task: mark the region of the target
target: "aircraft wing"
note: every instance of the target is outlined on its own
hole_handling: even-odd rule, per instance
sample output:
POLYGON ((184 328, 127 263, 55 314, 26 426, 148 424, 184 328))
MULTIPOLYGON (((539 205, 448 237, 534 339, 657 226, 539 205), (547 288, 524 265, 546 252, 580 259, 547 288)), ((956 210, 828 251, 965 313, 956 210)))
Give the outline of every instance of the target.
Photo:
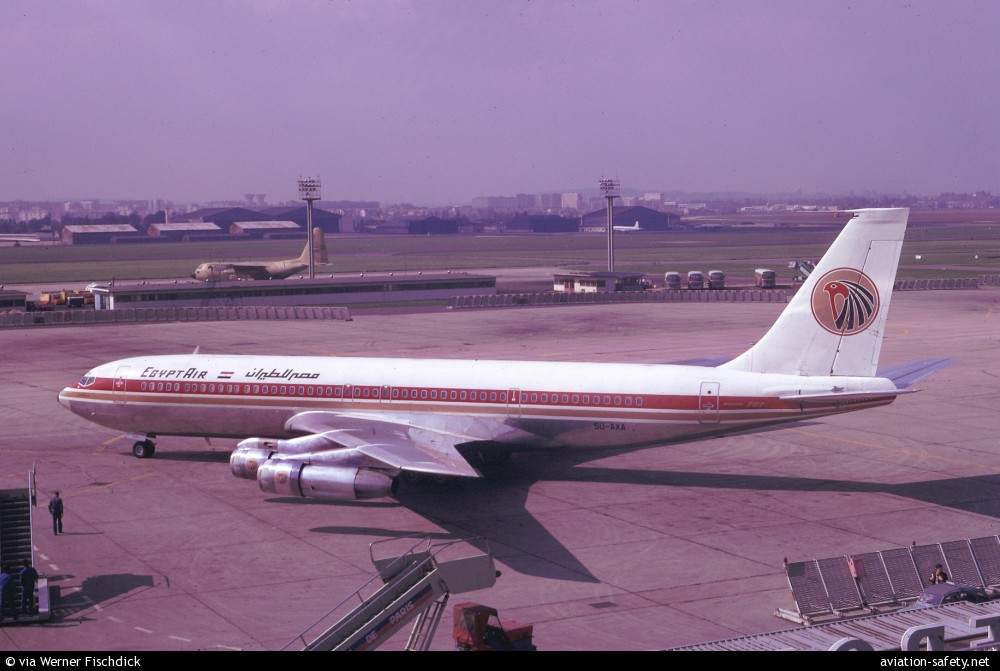
POLYGON ((230 265, 234 273, 250 277, 261 280, 270 279, 270 274, 267 270, 264 264, 237 264, 235 263, 230 265))
POLYGON ((445 428, 413 426, 402 420, 394 421, 383 416, 322 411, 306 411, 293 416, 286 424, 286 429, 295 433, 318 434, 346 448, 352 448, 369 458, 398 469, 428 474, 480 478, 481 474, 456 449, 457 445, 481 439, 475 435, 445 428))

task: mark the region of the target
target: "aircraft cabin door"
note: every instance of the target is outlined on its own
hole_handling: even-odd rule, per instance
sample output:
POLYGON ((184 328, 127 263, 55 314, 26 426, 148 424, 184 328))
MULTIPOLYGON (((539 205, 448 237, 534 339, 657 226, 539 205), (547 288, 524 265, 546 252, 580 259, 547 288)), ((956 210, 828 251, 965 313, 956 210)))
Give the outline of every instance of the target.
POLYGON ((380 404, 387 404, 391 402, 390 395, 392 391, 391 387, 386 385, 382 385, 380 389, 379 396, 380 404))
POLYGON ((520 403, 520 389, 512 388, 508 390, 507 397, 507 408, 508 416, 514 418, 519 418, 521 414, 520 403))
POLYGON ((720 422, 719 408, 720 384, 717 382, 702 382, 699 397, 699 407, 698 414, 699 422, 705 424, 714 424, 720 422))
POLYGON ((112 399, 114 404, 122 404, 126 403, 126 396, 128 377, 130 366, 120 366, 116 372, 113 387, 112 399))

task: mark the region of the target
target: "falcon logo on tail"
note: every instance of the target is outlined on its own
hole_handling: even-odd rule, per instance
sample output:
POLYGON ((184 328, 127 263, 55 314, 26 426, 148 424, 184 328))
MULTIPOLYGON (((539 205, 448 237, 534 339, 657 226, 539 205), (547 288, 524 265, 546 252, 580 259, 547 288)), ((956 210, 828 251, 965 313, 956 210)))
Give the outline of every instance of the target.
POLYGON ((859 270, 847 268, 841 268, 829 272, 818 281, 814 288, 812 298, 812 311, 817 322, 829 332, 841 335, 853 335, 863 332, 873 323, 880 307, 878 291, 871 279, 859 270))

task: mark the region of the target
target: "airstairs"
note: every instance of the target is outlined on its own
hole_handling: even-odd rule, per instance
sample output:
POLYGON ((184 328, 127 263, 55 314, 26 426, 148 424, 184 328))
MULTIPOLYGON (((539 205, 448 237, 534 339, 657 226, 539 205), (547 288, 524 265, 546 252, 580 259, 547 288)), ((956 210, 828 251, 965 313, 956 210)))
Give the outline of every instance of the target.
POLYGON ((788 262, 788 267, 796 271, 797 274, 793 280, 800 282, 805 281, 814 269, 816 264, 816 261, 806 261, 794 261, 788 262))
POLYGON ((304 645, 301 649, 310 651, 357 650, 373 650, 411 623, 413 624, 405 650, 428 650, 450 595, 493 587, 498 575, 488 544, 484 552, 470 544, 475 541, 485 544, 485 539, 467 539, 432 544, 430 539, 421 540, 403 553, 377 558, 376 552, 383 549, 386 543, 399 543, 399 538, 371 544, 371 558, 378 575, 318 620, 283 649, 304 645), (313 631, 323 630, 313 638, 313 631), (336 620, 331 627, 327 623, 336 620))
MULTIPOLYGON (((10 489, 0 490, 0 568, 7 570, 12 576, 15 582, 14 598, 15 604, 20 605, 22 588, 20 584, 19 573, 24 560, 34 565, 33 550, 33 538, 32 509, 35 502, 34 475, 32 470, 29 474, 29 487, 24 489, 10 489)), ((19 613, 19 621, 24 622, 48 621, 50 614, 48 583, 46 578, 40 577, 36 585, 37 593, 36 607, 32 613, 19 613)), ((10 612, 0 612, 0 617, 8 617, 10 612)))
POLYGON ((795 611, 778 608, 774 615, 801 624, 814 624, 819 622, 893 610, 918 599, 935 564, 941 564, 953 582, 980 587, 994 594, 1000 592, 1000 535, 897 548, 859 554, 785 564, 785 571, 795 604, 795 611))

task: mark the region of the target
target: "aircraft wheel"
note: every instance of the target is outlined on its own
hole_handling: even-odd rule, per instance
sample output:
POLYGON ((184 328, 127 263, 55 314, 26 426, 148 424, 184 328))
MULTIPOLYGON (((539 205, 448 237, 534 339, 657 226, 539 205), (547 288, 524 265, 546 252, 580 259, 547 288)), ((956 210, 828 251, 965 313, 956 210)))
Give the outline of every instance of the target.
POLYGON ((137 441, 133 446, 133 453, 135 457, 143 459, 152 457, 155 452, 155 444, 147 440, 145 441, 137 441))

